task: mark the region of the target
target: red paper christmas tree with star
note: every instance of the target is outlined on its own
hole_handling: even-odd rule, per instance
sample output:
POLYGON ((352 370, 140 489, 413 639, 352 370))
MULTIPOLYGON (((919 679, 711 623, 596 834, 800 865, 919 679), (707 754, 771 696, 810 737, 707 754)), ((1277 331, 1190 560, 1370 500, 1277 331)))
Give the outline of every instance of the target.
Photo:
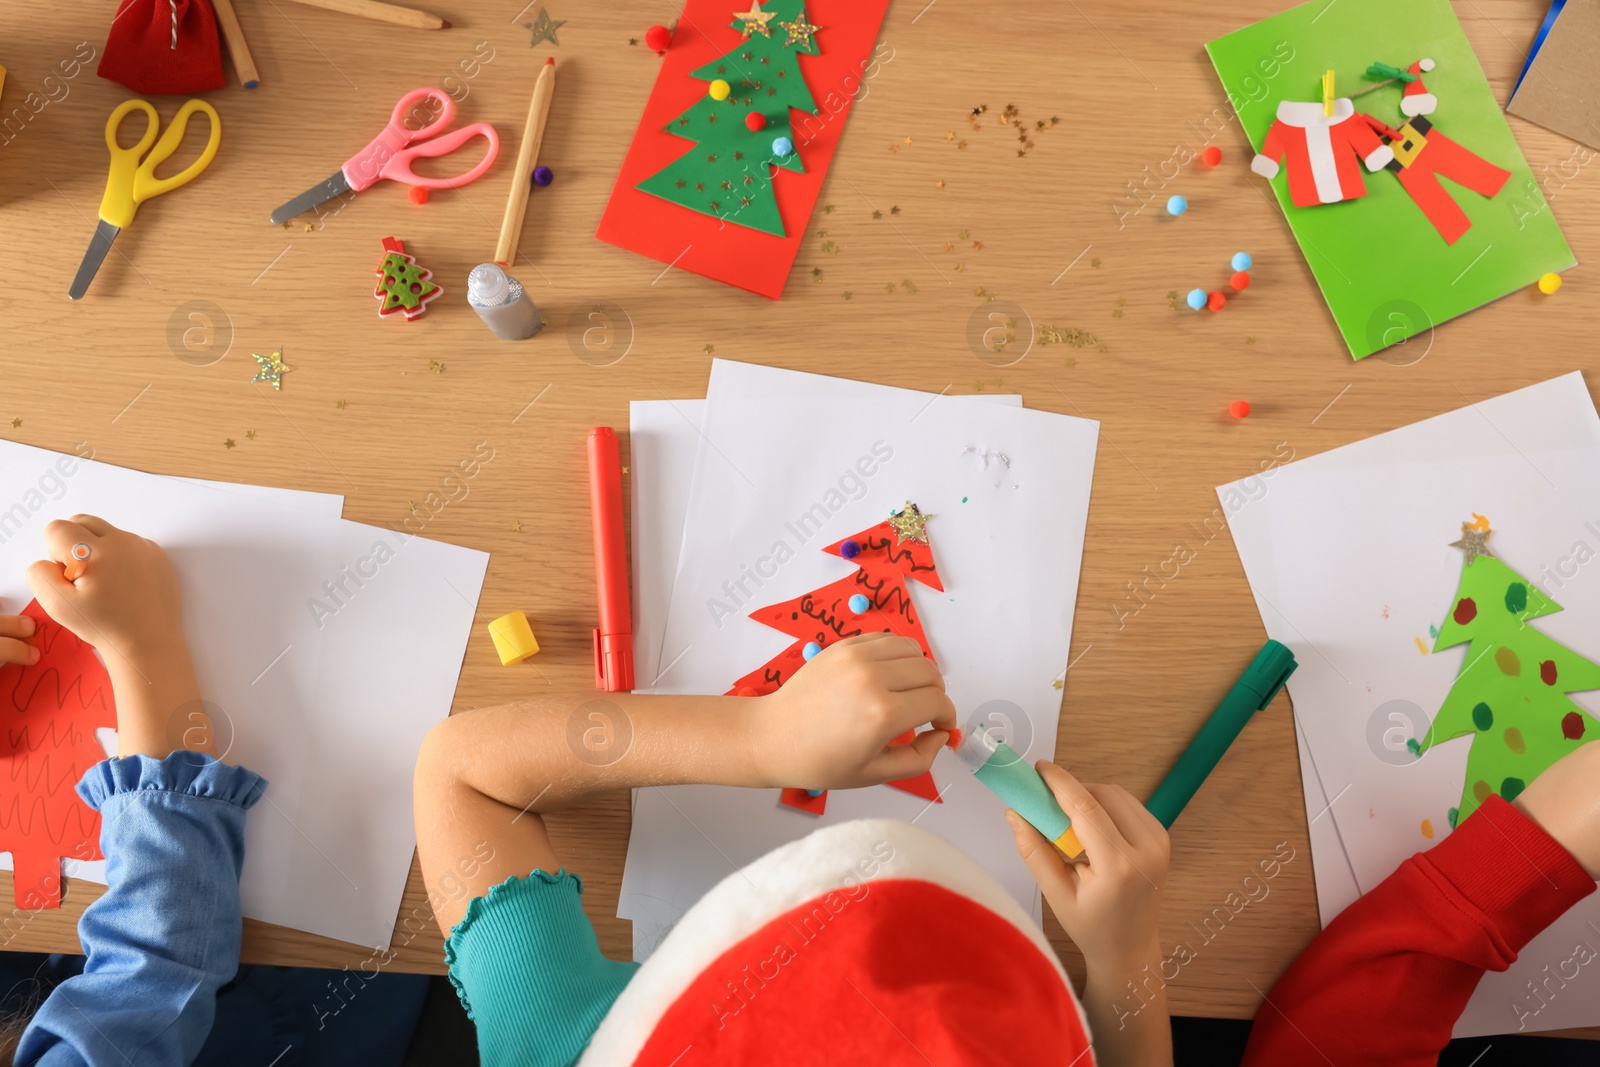
POLYGON ((1536 630, 1528 622, 1563 609, 1491 552, 1489 520, 1475 515, 1474 522, 1461 525, 1461 539, 1452 544, 1464 552, 1462 575, 1450 613, 1439 630, 1434 652, 1470 641, 1465 664, 1425 737, 1407 744, 1419 756, 1433 746, 1470 735, 1466 778, 1458 807, 1450 809, 1446 819, 1452 827, 1471 814, 1492 794, 1510 801, 1556 760, 1600 735, 1600 726, 1565 694, 1600 688, 1600 666, 1536 630))
POLYGON ((52 620, 34 600, 22 612, 36 621, 36 633, 29 643, 40 649, 39 662, 29 665, 8 664, 0 668, 0 715, 5 730, 0 752, 0 850, 11 853, 14 871, 14 896, 17 907, 27 909, 59 907, 61 889, 61 859, 102 860, 99 844, 101 816, 80 799, 74 788, 86 770, 106 758, 94 730, 117 726, 110 678, 91 646, 52 620))
MULTIPOLYGON (((855 572, 794 599, 756 610, 749 617, 795 638, 793 643, 762 666, 736 681, 727 695, 765 695, 781 687, 806 661, 807 646, 816 646, 812 653, 844 639, 877 630, 914 638, 928 657, 933 656, 906 582, 911 578, 938 591, 944 590, 936 570, 925 525, 927 518, 914 503, 909 502, 883 522, 821 550, 855 565, 855 572)), ((888 783, 892 787, 941 803, 931 772, 888 783)), ((824 813, 826 793, 814 797, 802 788, 783 789, 782 803, 815 814, 824 813)), ((890 743, 901 744, 911 741, 915 731, 908 731, 890 743)))

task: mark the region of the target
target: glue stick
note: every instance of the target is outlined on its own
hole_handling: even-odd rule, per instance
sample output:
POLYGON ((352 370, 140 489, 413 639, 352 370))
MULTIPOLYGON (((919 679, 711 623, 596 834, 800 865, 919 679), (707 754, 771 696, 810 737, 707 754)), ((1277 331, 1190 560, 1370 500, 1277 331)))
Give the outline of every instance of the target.
POLYGON ((976 778, 1069 857, 1076 857, 1084 851, 1071 827, 1071 821, 1061 808, 1038 771, 1005 742, 993 738, 981 727, 970 731, 956 751, 957 759, 971 770, 976 778))
POLYGON ((517 340, 529 338, 538 332, 542 326, 540 313, 519 282, 494 263, 483 263, 474 268, 468 278, 468 302, 496 335, 502 339, 517 340))

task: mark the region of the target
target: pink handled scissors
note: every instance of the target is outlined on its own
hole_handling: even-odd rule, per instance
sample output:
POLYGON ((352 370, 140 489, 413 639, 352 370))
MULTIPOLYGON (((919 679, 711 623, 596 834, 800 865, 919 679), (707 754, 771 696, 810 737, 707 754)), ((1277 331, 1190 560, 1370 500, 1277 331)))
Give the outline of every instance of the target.
POLYGON ((479 122, 444 133, 454 116, 454 101, 438 88, 420 88, 408 93, 397 102, 388 125, 370 144, 342 165, 339 172, 271 212, 270 220, 278 225, 332 198, 366 189, 383 178, 433 189, 462 187, 482 176, 498 157, 499 139, 493 126, 479 122), (477 165, 459 176, 432 178, 416 174, 411 168, 413 160, 448 155, 475 137, 483 137, 488 143, 488 151, 477 165), (431 114, 436 108, 439 115, 417 129, 406 125, 413 116, 431 114))

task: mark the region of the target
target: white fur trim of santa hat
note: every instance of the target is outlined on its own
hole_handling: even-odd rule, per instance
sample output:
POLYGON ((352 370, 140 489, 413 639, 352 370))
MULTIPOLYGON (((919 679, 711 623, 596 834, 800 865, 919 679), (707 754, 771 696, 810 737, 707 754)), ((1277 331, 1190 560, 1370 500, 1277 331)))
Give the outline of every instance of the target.
POLYGON ((1405 84, 1400 108, 1403 113, 1410 117, 1430 115, 1437 108, 1438 100, 1435 95, 1427 91, 1420 77, 1421 73, 1430 72, 1436 67, 1432 58, 1421 58, 1410 67, 1410 73, 1417 75, 1417 80, 1405 84))

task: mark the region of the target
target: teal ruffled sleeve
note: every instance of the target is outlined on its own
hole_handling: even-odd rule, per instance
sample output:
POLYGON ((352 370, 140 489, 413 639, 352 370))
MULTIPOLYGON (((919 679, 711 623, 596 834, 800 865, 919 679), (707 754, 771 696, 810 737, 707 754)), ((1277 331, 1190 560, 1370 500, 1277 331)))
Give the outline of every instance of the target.
POLYGON ((636 963, 607 960, 600 952, 594 931, 581 906, 582 881, 562 869, 553 875, 537 869, 525 878, 510 878, 469 903, 466 917, 452 930, 445 949, 450 978, 467 1013, 476 1023, 481 1063, 486 1067, 566 1067, 578 1059, 609 1009, 638 968, 636 963))

